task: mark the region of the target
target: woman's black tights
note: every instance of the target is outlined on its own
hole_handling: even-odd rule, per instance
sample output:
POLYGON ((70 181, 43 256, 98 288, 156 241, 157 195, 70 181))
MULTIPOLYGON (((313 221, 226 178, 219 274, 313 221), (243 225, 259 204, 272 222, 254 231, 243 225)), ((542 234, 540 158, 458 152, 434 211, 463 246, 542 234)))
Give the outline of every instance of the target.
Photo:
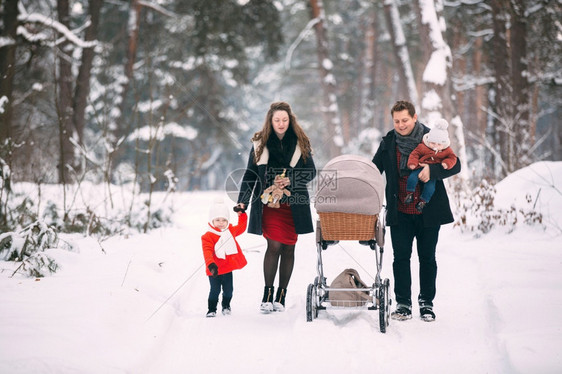
POLYGON ((264 258, 264 277, 266 286, 273 287, 278 267, 279 267, 279 288, 287 288, 294 266, 294 253, 295 245, 288 245, 267 238, 267 249, 264 258))

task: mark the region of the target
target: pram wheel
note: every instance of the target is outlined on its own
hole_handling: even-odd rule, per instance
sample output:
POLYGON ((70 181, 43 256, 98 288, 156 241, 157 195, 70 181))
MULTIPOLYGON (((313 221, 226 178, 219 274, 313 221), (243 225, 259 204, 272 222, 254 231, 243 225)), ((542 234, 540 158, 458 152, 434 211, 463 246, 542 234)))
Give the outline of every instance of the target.
POLYGON ((389 287, 390 283, 389 279, 385 279, 383 284, 379 287, 379 317, 380 331, 385 334, 386 329, 389 324, 389 311, 390 307, 389 292, 389 287))
POLYGON ((315 285, 313 284, 309 284, 307 290, 307 295, 306 312, 307 322, 312 322, 314 318, 318 318, 317 297, 317 290, 315 285))

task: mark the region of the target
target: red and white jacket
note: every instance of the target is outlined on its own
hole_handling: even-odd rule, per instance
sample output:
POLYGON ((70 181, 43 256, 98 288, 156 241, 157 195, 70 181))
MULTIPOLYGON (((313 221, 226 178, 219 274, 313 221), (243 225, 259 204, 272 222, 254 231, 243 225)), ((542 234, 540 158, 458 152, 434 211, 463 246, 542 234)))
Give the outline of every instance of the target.
POLYGON ((238 224, 234 227, 231 223, 226 230, 229 230, 236 246, 237 252, 233 254, 226 254, 224 259, 216 256, 215 246, 221 237, 221 236, 215 233, 221 230, 219 230, 210 224, 209 225, 211 229, 201 236, 203 253, 205 261, 207 275, 212 276, 207 266, 214 262, 217 266, 219 275, 225 274, 244 267, 248 263, 235 237, 245 232, 247 225, 247 213, 243 213, 238 216, 238 224))

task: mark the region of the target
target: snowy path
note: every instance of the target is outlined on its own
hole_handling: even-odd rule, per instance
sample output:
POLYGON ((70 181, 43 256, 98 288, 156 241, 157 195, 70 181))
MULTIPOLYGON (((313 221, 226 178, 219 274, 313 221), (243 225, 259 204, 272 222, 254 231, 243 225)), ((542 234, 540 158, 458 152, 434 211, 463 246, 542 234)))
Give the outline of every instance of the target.
MULTIPOLYGON (((264 315, 257 312, 263 289, 262 262, 265 243, 261 237, 244 233, 239 240, 246 252, 248 266, 234 274, 235 295, 232 303, 233 315, 204 319, 209 284, 201 264, 200 238, 206 218, 206 207, 216 193, 196 193, 178 200, 178 227, 162 229, 146 235, 112 239, 102 244, 106 253, 92 239, 79 239, 81 254, 58 251, 57 258, 64 267, 59 274, 39 280, 2 277, 0 284, 0 373, 223 373, 236 374, 305 372, 340 373, 413 373, 422 372, 445 373, 556 373, 562 366, 562 357, 558 353, 562 344, 562 256, 557 238, 526 232, 507 235, 493 234, 477 240, 447 226, 443 228, 438 249, 438 294, 435 301, 436 321, 428 324, 420 320, 414 308, 414 319, 403 322, 392 321, 386 334, 379 333, 378 312, 360 311, 320 311, 319 318, 308 324, 305 317, 306 286, 316 277, 316 251, 314 234, 301 236, 297 245, 297 259, 287 298, 287 312, 264 315)), ((369 285, 376 270, 373 252, 355 242, 342 242, 324 252, 325 272, 329 283, 345 268, 354 267, 369 285)), ((393 282, 388 232, 382 275, 393 282)), ((413 294, 417 294, 418 286, 414 276, 413 294)), ((415 255, 413 271, 417 274, 415 255)))
MULTIPOLYGON (((263 288, 261 265, 263 245, 259 252, 248 253, 249 266, 235 275, 235 298, 233 302, 233 315, 229 317, 219 316, 212 320, 203 318, 208 285, 207 277, 199 276, 191 282, 176 306, 180 309, 157 346, 158 354, 149 354, 150 359, 140 367, 150 364, 150 372, 178 372, 178 368, 195 368, 234 373, 277 373, 318 371, 328 373, 348 372, 359 373, 372 373, 375 367, 382 371, 405 372, 416 372, 422 369, 432 372, 446 372, 456 367, 467 373, 486 372, 510 372, 509 364, 490 327, 488 301, 481 297, 482 281, 466 282, 480 271, 476 262, 469 264, 455 256, 441 256, 442 268, 450 269, 440 273, 440 277, 460 277, 461 283, 444 288, 440 293, 441 306, 436 310, 440 313, 436 322, 429 324, 415 318, 410 321, 400 323, 392 321, 387 333, 382 335, 379 330, 377 312, 361 311, 320 311, 319 318, 308 324, 305 318, 306 286, 314 279, 316 258, 314 235, 302 236, 285 313, 262 315, 257 310, 263 288), (446 299, 464 302, 445 303, 446 299), (467 313, 466 306, 470 304, 472 313, 467 313), (184 347, 185 351, 178 353, 178 347, 184 347)), ((357 268, 356 259, 371 275, 375 275, 374 259, 370 250, 355 243, 342 243, 342 248, 330 247, 323 257, 329 283, 343 269, 349 267, 357 268), (346 252, 350 253, 355 260, 351 259, 346 252)), ((390 261, 383 268, 383 277, 391 277, 390 261)), ((366 271, 358 268, 361 275, 371 283, 366 271)))
MULTIPOLYGON (((233 315, 209 320, 204 318, 208 282, 202 270, 175 304, 179 309, 160 345, 158 355, 150 355, 150 372, 173 372, 185 367, 234 373, 275 373, 319 371, 329 373, 345 372, 372 373, 374 368, 386 371, 410 373, 419 371, 442 372, 482 373, 487 372, 508 373, 528 369, 540 368, 547 372, 561 366, 562 361, 555 354, 555 348, 538 349, 542 338, 533 335, 534 327, 522 328, 534 320, 530 310, 523 315, 508 312, 525 304, 528 309, 550 301, 541 298, 542 292, 535 294, 520 289, 518 284, 529 266, 548 271, 551 264, 555 270, 561 266, 547 258, 530 261, 530 256, 521 255, 502 263, 505 252, 503 235, 498 237, 498 251, 482 247, 484 241, 461 235, 450 226, 445 226, 438 251, 439 274, 436 304, 437 319, 435 323, 426 323, 416 318, 406 322, 391 321, 387 334, 380 334, 377 312, 321 311, 317 320, 307 324, 305 317, 306 287, 316 276, 316 251, 314 234, 300 236, 296 264, 288 294, 286 312, 263 316, 256 310, 262 295, 262 262, 265 245, 263 238, 248 234, 239 237, 242 248, 251 248, 246 254, 250 265, 235 274, 235 297, 233 301, 233 315), (504 265, 514 269, 498 276, 495 267, 504 265), (185 351, 178 355, 178 347, 185 347, 185 351), (489 255, 495 256, 494 262, 486 260, 489 255)), ((324 252, 324 265, 328 283, 342 270, 348 267, 356 268, 369 285, 376 271, 373 252, 355 242, 342 242, 324 252)), ((392 279, 390 242, 383 266, 383 276, 392 279)), ((562 335, 558 323, 558 331, 551 334, 554 347, 562 335)), ((414 275, 413 294, 417 294, 418 286, 414 275)), ((548 251, 556 258, 561 256, 554 250, 548 251)), ((417 274, 416 258, 414 256, 413 271, 417 274)), ((533 285, 543 289, 548 282, 533 285)), ((552 310, 552 318, 556 319, 556 312, 552 310)), ((524 244, 519 248, 526 254, 524 244)))

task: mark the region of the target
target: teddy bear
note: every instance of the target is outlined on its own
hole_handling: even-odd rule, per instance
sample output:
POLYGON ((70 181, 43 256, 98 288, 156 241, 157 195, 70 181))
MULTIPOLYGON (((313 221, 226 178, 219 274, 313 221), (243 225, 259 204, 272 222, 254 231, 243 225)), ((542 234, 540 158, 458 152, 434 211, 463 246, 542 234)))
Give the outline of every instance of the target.
POLYGON ((280 201, 283 195, 291 196, 291 192, 283 188, 290 183, 289 179, 285 175, 285 168, 282 174, 275 177, 275 183, 264 190, 263 194, 261 195, 262 203, 267 205, 271 208, 280 208, 280 201), (279 186, 279 184, 283 186, 281 189, 279 186))
POLYGON ((280 200, 284 195, 291 196, 291 192, 284 188, 280 188, 274 184, 264 190, 264 192, 261 197, 263 203, 268 205, 268 207, 273 208, 280 208, 280 200))

